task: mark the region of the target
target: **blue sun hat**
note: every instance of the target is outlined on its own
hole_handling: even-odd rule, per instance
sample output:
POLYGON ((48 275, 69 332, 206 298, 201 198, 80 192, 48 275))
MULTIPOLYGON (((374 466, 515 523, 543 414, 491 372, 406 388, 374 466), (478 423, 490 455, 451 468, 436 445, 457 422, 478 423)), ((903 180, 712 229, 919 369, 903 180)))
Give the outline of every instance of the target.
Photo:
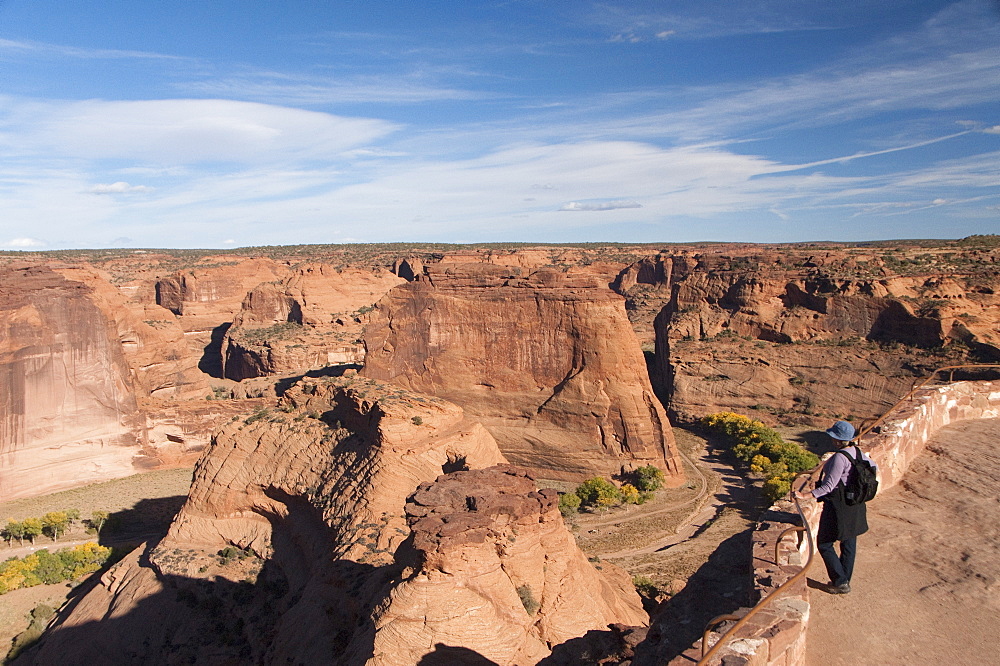
POLYGON ((834 439, 845 442, 850 441, 854 438, 856 432, 854 426, 846 421, 837 421, 828 429, 825 432, 834 439))

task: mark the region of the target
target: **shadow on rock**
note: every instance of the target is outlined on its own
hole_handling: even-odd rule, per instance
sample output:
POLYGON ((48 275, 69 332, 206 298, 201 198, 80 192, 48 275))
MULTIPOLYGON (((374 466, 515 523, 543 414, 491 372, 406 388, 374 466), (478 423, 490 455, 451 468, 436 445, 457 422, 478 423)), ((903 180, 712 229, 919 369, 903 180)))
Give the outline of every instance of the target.
POLYGON ((436 643, 433 651, 423 656, 416 666, 500 666, 493 661, 468 648, 445 645, 441 643, 436 643))
POLYGON ((752 527, 725 540, 689 580, 683 590, 661 604, 651 620, 648 638, 636 647, 633 665, 638 666, 651 666, 664 664, 681 654, 700 638, 706 626, 713 618, 752 605, 753 590, 751 564, 746 554, 751 551, 752 527))

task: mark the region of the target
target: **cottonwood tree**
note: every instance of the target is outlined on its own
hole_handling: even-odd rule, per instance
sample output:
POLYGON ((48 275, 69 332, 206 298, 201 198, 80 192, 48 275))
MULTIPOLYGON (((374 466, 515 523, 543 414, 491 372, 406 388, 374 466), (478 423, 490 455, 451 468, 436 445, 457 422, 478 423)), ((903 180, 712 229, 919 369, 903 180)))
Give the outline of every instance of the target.
POLYGON ((69 525, 69 519, 66 512, 61 511, 45 513, 41 520, 43 528, 43 532, 51 537, 54 542, 65 532, 69 525))
POLYGON ((97 510, 91 513, 91 517, 89 520, 90 525, 99 533, 109 516, 108 511, 97 510))
POLYGON ((43 533, 43 526, 41 518, 26 518, 22 523, 24 534, 23 533, 24 538, 28 538, 31 543, 34 544, 34 539, 43 533))
POLYGON ((10 519, 3 531, 4 538, 10 544, 14 538, 18 539, 20 545, 23 546, 23 541, 25 534, 23 523, 10 519))

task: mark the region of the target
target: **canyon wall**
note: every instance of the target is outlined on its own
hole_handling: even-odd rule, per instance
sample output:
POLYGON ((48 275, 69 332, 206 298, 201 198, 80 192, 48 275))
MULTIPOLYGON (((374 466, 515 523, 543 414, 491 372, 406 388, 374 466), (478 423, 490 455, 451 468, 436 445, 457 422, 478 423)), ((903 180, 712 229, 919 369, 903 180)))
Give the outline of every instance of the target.
POLYGON ((599 572, 576 547, 559 514, 555 490, 538 490, 527 472, 506 464, 489 432, 452 403, 358 377, 305 380, 287 392, 276 410, 264 410, 222 427, 198 465, 189 497, 161 543, 134 553, 103 575, 101 582, 65 611, 28 658, 29 663, 222 663, 319 663, 409 665, 428 655, 478 656, 500 664, 534 663, 566 642, 592 632, 610 632, 611 624, 645 625, 646 616, 626 574, 607 564, 599 572))
POLYGON ((912 260, 873 250, 832 250, 804 252, 791 249, 785 252, 663 253, 634 264, 620 274, 614 286, 629 297, 630 312, 641 330, 654 311, 650 333, 655 337, 656 359, 654 383, 675 417, 686 422, 720 409, 744 412, 769 422, 793 422, 818 425, 833 418, 873 419, 908 389, 913 380, 937 366, 970 358, 986 361, 1000 360, 1000 275, 997 252, 974 250, 951 254, 916 254, 912 260))
POLYGON ((609 475, 649 463, 663 469, 672 483, 679 483, 682 473, 670 427, 649 383, 643 355, 627 319, 621 298, 587 272, 542 269, 532 272, 486 264, 437 264, 424 267, 425 273, 415 281, 394 289, 379 303, 365 332, 366 359, 363 375, 445 398, 460 405, 489 429, 510 461, 540 470, 547 478, 580 479, 597 474, 609 475))
POLYGON ((132 389, 129 368, 110 321, 95 303, 92 289, 41 266, 9 267, 0 272, 0 386, 0 497, 7 499, 60 489, 66 478, 77 478, 83 483, 131 473, 133 452, 143 443, 143 424, 132 389))

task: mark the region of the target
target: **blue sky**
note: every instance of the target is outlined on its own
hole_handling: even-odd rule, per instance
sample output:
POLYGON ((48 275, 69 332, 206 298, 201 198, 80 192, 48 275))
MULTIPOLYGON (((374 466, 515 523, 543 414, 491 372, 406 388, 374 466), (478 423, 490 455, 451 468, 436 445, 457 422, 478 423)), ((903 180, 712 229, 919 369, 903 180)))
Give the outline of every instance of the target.
POLYGON ((952 238, 1000 231, 1000 3, 996 0, 641 0, 353 1, 287 0, 281 3, 174 0, 0 0, 0 248, 225 247, 311 243, 415 241, 633 242, 863 240, 897 238, 952 238))

